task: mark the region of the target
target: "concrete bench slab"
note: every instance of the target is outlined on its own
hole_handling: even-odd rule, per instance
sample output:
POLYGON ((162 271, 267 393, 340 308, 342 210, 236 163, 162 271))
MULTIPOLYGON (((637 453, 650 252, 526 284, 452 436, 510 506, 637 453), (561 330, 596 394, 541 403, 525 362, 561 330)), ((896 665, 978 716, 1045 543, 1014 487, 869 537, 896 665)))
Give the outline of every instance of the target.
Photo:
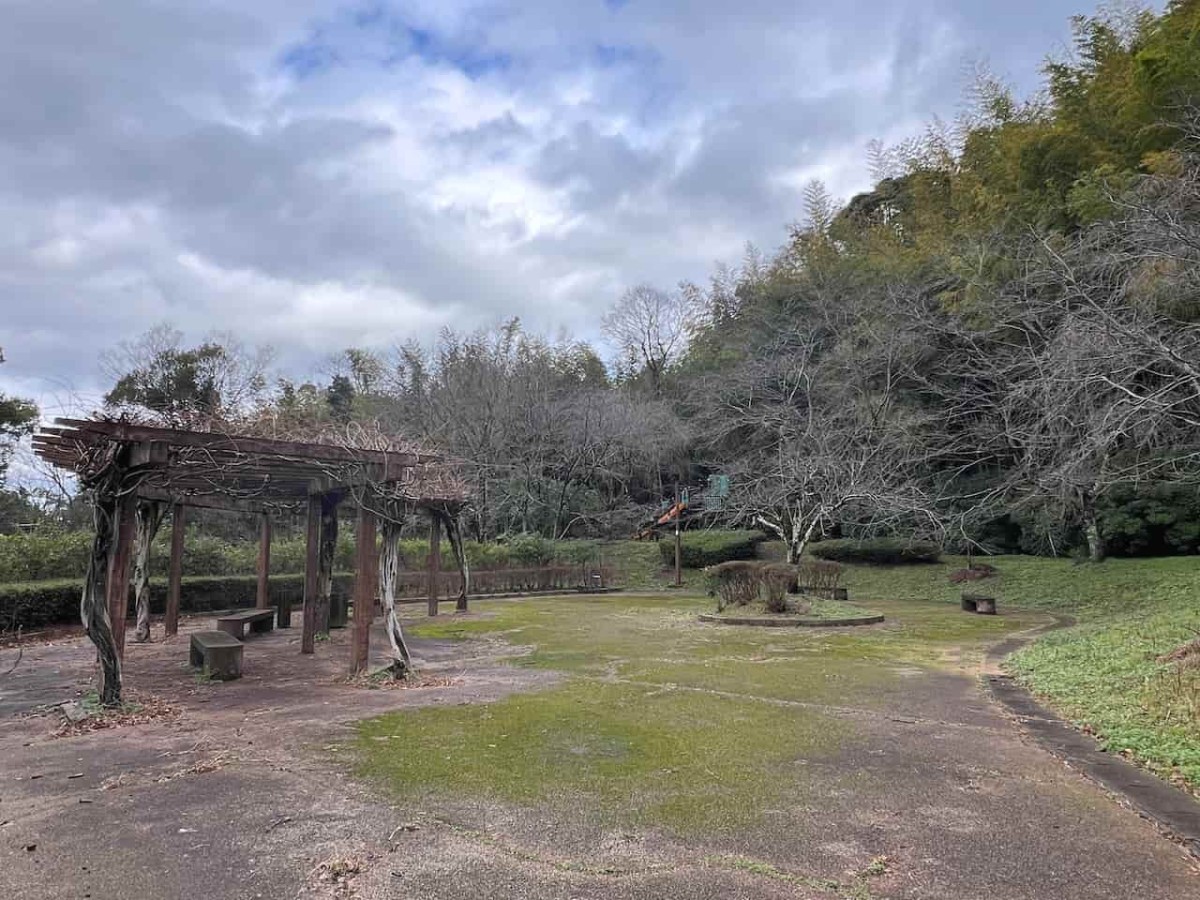
POLYGON ((190 640, 190 661, 192 666, 200 668, 205 676, 225 680, 231 680, 241 677, 244 646, 238 639, 222 631, 203 631, 192 633, 190 640))
POLYGON ((262 633, 274 630, 275 624, 275 609, 256 609, 234 612, 217 618, 217 627, 219 631, 223 632, 240 641, 245 639, 245 630, 248 624, 252 633, 262 633))

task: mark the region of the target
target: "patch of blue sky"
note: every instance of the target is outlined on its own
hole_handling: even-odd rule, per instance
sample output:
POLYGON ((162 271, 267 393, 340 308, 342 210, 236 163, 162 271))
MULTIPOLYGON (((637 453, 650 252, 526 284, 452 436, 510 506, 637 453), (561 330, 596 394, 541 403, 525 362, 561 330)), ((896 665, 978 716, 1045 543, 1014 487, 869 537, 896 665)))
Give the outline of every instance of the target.
POLYGON ((309 78, 347 61, 370 62, 389 68, 414 56, 431 65, 448 65, 458 69, 473 80, 509 68, 513 61, 510 54, 453 40, 434 31, 412 25, 396 10, 383 3, 373 2, 345 10, 334 18, 315 25, 307 38, 284 51, 279 58, 279 64, 297 78, 309 78))
POLYGON ((470 78, 477 79, 493 72, 507 70, 512 64, 513 60, 510 54, 448 40, 429 30, 402 25, 391 30, 400 39, 394 39, 395 52, 386 60, 390 65, 414 55, 432 65, 449 65, 460 70, 470 78))
POLYGON ((648 48, 639 48, 631 45, 595 44, 592 50, 593 59, 601 66, 606 67, 634 64, 650 65, 658 61, 658 55, 648 48))
POLYGON ((315 34, 310 38, 302 43, 294 45, 283 52, 278 60, 280 65, 298 78, 303 79, 320 73, 339 64, 340 59, 335 49, 321 39, 319 35, 315 34))

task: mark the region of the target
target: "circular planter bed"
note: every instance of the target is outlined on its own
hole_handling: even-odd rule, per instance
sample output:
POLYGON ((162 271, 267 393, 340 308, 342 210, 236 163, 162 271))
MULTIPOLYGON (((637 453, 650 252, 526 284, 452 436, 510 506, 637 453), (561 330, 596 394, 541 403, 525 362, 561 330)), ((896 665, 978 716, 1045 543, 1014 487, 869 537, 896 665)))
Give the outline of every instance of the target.
POLYGON ((763 627, 844 627, 873 625, 883 623, 886 619, 882 614, 860 609, 838 601, 815 601, 809 611, 802 613, 755 613, 748 609, 735 612, 699 615, 701 622, 728 625, 741 625, 763 627))

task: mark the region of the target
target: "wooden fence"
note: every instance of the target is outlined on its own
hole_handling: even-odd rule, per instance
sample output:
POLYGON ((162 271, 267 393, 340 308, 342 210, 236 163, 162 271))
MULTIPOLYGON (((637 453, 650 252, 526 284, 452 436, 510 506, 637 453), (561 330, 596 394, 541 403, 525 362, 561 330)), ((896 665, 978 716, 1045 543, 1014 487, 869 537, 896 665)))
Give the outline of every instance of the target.
MULTIPOLYGON (((615 581, 612 567, 576 564, 520 568, 500 568, 472 570, 470 574, 470 596, 553 591, 571 592, 611 587, 615 581)), ((409 570, 398 573, 396 593, 398 599, 427 597, 429 576, 426 572, 409 570)), ((461 577, 457 571, 441 571, 438 576, 438 595, 443 598, 457 596, 461 588, 461 577)))

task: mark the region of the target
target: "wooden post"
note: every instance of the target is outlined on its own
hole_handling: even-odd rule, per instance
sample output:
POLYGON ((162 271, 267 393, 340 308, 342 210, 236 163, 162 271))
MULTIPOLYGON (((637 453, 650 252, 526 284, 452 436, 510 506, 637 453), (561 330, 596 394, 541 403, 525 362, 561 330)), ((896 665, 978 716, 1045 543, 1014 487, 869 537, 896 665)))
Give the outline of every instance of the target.
POLYGON ((316 619, 316 607, 319 588, 319 566, 321 511, 321 501, 319 496, 310 496, 307 509, 306 550, 302 626, 301 652, 305 654, 313 654, 315 649, 316 619))
MULTIPOLYGON (((338 507, 342 497, 340 491, 323 494, 319 501, 321 509, 318 578, 319 587, 316 604, 316 633, 321 634, 328 634, 330 627, 330 608, 332 600, 333 578, 338 530, 338 507)), ((340 626, 344 626, 344 617, 341 617, 340 626)))
POLYGON ((181 595, 182 561, 183 557, 186 519, 184 505, 175 503, 172 510, 172 529, 168 581, 168 592, 164 623, 165 635, 170 636, 177 635, 181 595))
POLYGON ((378 572, 378 559, 376 547, 376 515, 361 505, 358 511, 356 542, 353 620, 353 633, 350 671, 353 676, 360 673, 368 667, 370 630, 374 617, 378 572))
POLYGON ((266 609, 270 606, 269 575, 272 532, 272 525, 269 515, 264 513, 261 518, 260 537, 260 544, 257 568, 257 586, 256 609, 266 609))
POLYGON ((107 583, 108 593, 107 599, 113 631, 114 644, 119 658, 123 659, 130 580, 130 566, 135 527, 136 497, 130 493, 117 502, 117 524, 107 583))
POLYGON ((674 546, 675 587, 682 587, 682 549, 681 526, 682 511, 680 507, 681 498, 678 483, 675 489, 675 501, 674 546))
POLYGON ((441 522, 436 514, 430 513, 430 525, 428 573, 428 615, 435 617, 438 613, 439 584, 441 565, 440 541, 441 537, 441 522))

